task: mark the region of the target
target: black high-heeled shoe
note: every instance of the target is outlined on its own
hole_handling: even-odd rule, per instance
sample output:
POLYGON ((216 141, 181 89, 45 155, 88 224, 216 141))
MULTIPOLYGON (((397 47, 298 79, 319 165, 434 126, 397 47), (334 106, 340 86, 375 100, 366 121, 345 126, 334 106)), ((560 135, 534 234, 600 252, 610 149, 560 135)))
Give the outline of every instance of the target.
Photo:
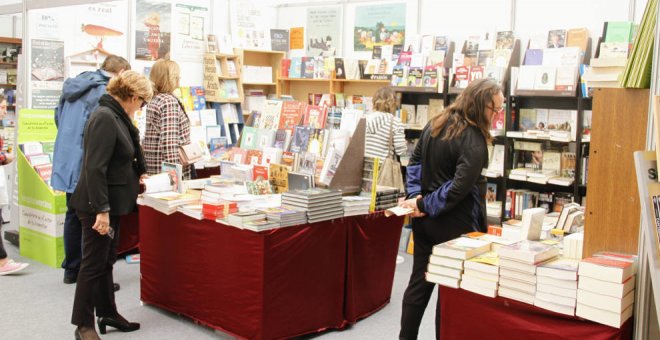
POLYGON ((78 340, 100 340, 100 338, 93 327, 90 327, 78 326, 74 333, 75 339, 78 340))
POLYGON ((108 326, 113 327, 117 329, 122 332, 130 332, 135 331, 140 329, 140 324, 138 323, 128 321, 120 315, 116 317, 99 317, 97 321, 99 328, 100 334, 106 334, 106 327, 108 326))

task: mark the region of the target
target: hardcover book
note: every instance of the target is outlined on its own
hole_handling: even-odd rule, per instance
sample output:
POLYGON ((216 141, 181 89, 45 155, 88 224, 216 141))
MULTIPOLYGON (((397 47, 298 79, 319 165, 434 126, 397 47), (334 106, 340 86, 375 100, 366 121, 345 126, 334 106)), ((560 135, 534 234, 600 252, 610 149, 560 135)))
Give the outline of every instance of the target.
POLYGON ((304 124, 312 128, 319 129, 324 129, 327 118, 327 107, 323 106, 308 105, 306 110, 304 124))
POLYGON ((307 150, 309 140, 312 130, 312 128, 308 126, 295 126, 293 135, 291 143, 290 151, 296 153, 307 150))

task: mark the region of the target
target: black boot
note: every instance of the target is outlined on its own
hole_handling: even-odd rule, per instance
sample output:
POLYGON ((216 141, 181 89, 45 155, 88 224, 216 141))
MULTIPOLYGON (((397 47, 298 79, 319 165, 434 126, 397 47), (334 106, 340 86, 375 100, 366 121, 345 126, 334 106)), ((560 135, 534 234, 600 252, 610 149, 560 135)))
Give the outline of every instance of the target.
POLYGON ((125 319, 121 315, 117 314, 116 316, 112 317, 99 317, 97 321, 99 328, 100 334, 106 334, 106 327, 108 326, 113 327, 117 329, 122 332, 130 332, 138 330, 140 327, 139 323, 130 322, 125 319))

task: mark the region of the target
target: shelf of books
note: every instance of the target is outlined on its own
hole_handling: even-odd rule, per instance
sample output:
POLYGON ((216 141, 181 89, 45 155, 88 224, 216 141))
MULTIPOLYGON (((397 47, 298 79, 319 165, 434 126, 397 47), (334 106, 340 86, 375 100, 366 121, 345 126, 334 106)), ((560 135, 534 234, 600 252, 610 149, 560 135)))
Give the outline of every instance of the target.
POLYGON ((20 147, 17 153, 19 221, 20 249, 21 255, 38 261, 55 268, 60 266, 64 256, 63 247, 63 224, 66 211, 66 201, 64 193, 53 191, 49 184, 52 171, 52 158, 56 129, 53 119, 53 110, 22 110, 18 128, 18 142, 20 147))
POLYGON ((241 67, 240 56, 236 55, 207 53, 204 56, 204 79, 205 97, 208 102, 231 103, 243 103, 244 93, 241 78, 241 67))

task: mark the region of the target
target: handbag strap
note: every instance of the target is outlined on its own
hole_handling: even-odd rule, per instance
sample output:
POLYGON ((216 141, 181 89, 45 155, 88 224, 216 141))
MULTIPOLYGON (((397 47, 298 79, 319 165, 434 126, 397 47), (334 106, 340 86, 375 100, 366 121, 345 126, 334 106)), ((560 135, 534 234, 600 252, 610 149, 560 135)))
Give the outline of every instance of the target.
POLYGON ((393 115, 390 114, 389 129, 388 148, 387 158, 391 157, 394 159, 396 159, 395 155, 394 157, 393 146, 393 115))

